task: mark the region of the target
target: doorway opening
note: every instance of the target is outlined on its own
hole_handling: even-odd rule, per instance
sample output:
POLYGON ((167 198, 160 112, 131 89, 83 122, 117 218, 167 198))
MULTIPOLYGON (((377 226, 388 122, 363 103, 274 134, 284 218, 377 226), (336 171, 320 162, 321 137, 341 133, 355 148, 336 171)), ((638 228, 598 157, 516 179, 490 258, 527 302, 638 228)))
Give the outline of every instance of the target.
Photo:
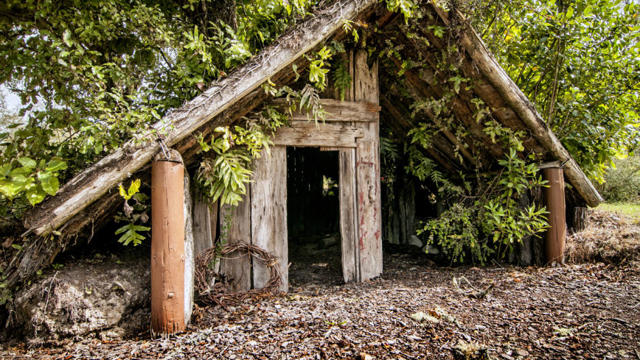
POLYGON ((289 278, 290 286, 299 286, 309 284, 338 284, 342 282, 341 245, 340 234, 340 201, 338 184, 339 180, 339 151, 322 151, 318 148, 305 148, 287 147, 287 195, 288 257, 291 264, 289 268, 289 278))

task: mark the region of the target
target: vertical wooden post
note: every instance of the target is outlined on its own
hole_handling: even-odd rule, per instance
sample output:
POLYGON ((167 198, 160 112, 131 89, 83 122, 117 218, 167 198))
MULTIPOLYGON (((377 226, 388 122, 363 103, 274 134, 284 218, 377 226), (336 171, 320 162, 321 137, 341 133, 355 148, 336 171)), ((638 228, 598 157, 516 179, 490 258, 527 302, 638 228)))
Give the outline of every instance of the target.
POLYGON ((184 292, 185 270, 185 230, 184 207, 184 166, 177 151, 171 151, 171 159, 165 159, 158 155, 152 165, 151 199, 152 213, 151 275, 151 331, 156 334, 169 334, 184 331, 185 327, 185 296, 184 292))
POLYGON ((359 281, 360 277, 359 264, 359 248, 357 245, 357 233, 358 229, 357 214, 356 187, 356 182, 355 149, 340 149, 339 166, 340 223, 341 237, 341 253, 343 278, 345 282, 359 281))
POLYGON ((193 225, 193 213, 192 200, 190 190, 190 179, 188 171, 184 171, 184 181, 183 186, 184 192, 183 201, 184 199, 183 210, 185 235, 184 248, 184 307, 184 322, 186 327, 190 322, 194 301, 194 286, 195 264, 194 242, 193 225))
MULTIPOLYGON (((360 282, 379 276, 383 272, 381 218, 381 194, 379 148, 379 116, 376 112, 372 117, 371 121, 360 123, 365 133, 364 138, 359 139, 356 151, 358 231, 359 262, 360 282)), ((370 68, 367 61, 367 51, 360 49, 354 53, 353 96, 355 101, 364 101, 375 104, 379 103, 378 66, 376 61, 370 68)))
POLYGON ((548 187, 545 187, 543 192, 546 206, 549 213, 548 218, 550 227, 546 233, 545 238, 545 253, 547 261, 550 264, 555 262, 560 263, 564 263, 564 253, 566 237, 566 220, 565 205, 564 182, 563 170, 558 162, 541 165, 544 179, 548 181, 548 187))

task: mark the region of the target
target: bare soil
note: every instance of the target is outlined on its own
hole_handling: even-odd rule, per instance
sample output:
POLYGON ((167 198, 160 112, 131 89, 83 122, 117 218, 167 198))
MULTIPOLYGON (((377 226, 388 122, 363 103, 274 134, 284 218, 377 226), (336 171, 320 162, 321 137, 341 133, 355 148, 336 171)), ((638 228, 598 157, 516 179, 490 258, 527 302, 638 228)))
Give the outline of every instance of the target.
POLYGON ((625 255, 624 262, 571 264, 548 268, 499 266, 485 267, 437 267, 424 256, 407 253, 385 253, 385 271, 381 278, 359 284, 337 284, 336 277, 335 251, 327 250, 305 260, 301 257, 292 266, 292 284, 290 294, 258 300, 247 300, 236 306, 197 308, 194 321, 187 332, 167 339, 153 339, 145 332, 136 338, 119 341, 106 341, 82 339, 32 348, 25 344, 2 348, 0 358, 74 359, 78 358, 193 359, 546 359, 640 359, 640 263, 625 255))

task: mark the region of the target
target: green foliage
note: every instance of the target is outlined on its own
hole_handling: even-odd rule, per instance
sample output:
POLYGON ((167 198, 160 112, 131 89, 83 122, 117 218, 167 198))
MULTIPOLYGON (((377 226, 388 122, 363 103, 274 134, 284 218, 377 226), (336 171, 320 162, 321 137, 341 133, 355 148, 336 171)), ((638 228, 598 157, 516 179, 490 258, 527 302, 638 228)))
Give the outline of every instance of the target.
POLYGON ((424 234, 428 243, 438 245, 453 263, 459 263, 469 260, 483 264, 492 256, 503 260, 524 237, 538 236, 548 227, 545 208, 535 204, 524 205, 522 200, 527 198, 531 191, 545 184, 540 175, 533 156, 525 160, 518 153, 525 149, 521 141, 523 134, 503 127, 494 120, 486 122, 483 130, 495 142, 503 145, 509 150, 504 158, 498 161, 498 170, 494 173, 487 173, 478 168, 476 178, 466 178, 463 173, 459 173, 457 181, 452 176, 441 171, 434 161, 424 155, 419 148, 428 148, 431 144, 431 130, 426 125, 417 127, 410 131, 412 144, 406 152, 410 160, 406 170, 421 181, 430 183, 440 201, 448 203, 448 208, 436 218, 424 222, 418 230, 419 235, 424 234))
POLYGON ((205 156, 200 164, 195 178, 201 193, 212 202, 218 201, 222 204, 227 204, 235 206, 242 200, 242 196, 246 194, 246 184, 251 181, 252 171, 250 170, 252 160, 260 157, 263 150, 268 152, 271 144, 270 136, 279 127, 285 123, 286 116, 268 106, 256 119, 248 119, 246 126, 222 127, 216 128, 208 143, 200 134, 198 140, 203 152, 213 151, 213 156, 205 156))
POLYGON ((598 188, 607 202, 640 202, 640 155, 636 155, 620 159, 616 159, 612 168, 608 169, 604 177, 605 182, 598 188))
MULTIPOLYGON (((0 199, 7 216, 19 219, 29 203, 35 204, 56 191, 61 182, 129 139, 146 140, 138 137, 151 131, 151 125, 168 112, 201 93, 211 82, 219 79, 268 44, 299 18, 306 15, 315 0, 263 0, 237 3, 237 9, 230 9, 237 21, 227 22, 216 9, 220 2, 212 0, 152 1, 141 0, 87 1, 25 1, 9 0, 0 4, 0 85, 20 97, 22 104, 18 116, 0 126, 0 156, 3 173, 0 199), (45 170, 51 161, 63 161, 69 168, 56 171, 45 170), (22 158, 33 159, 37 166, 24 166, 18 161, 22 158)), ((318 81, 322 82, 322 74, 315 74, 318 81)))
MULTIPOLYGON (((205 142, 201 136, 198 140, 204 153, 213 150, 216 156, 213 159, 208 157, 201 162, 196 179, 204 195, 213 202, 219 199, 221 204, 229 204, 235 206, 242 200, 242 195, 246 194, 246 184, 250 182, 252 173, 249 169, 251 162, 251 158, 244 149, 231 149, 232 145, 239 136, 231 132, 228 127, 221 127, 216 129, 209 143, 205 142)), ((263 145, 268 147, 268 142, 263 145)))
POLYGON ((329 61, 333 55, 332 51, 324 45, 316 54, 315 59, 310 59, 309 70, 309 82, 321 91, 323 91, 327 84, 327 76, 326 76, 329 71, 328 64, 329 66, 329 61))
POLYGON ((141 181, 140 179, 135 179, 130 185, 127 191, 121 183, 119 186, 119 192, 120 196, 124 198, 126 202, 127 201, 130 200, 139 190, 140 189, 141 181))
POLYGON ((132 243, 134 247, 140 244, 145 240, 145 236, 139 233, 142 232, 146 232, 150 230, 150 227, 129 223, 123 226, 116 230, 115 234, 118 235, 122 234, 118 241, 120 243, 126 246, 132 243))
POLYGON ((405 18, 405 21, 413 16, 416 10, 416 4, 411 0, 386 0, 386 6, 389 11, 402 13, 405 18))
POLYGON ((333 83, 339 92, 340 100, 344 100, 346 92, 351 86, 352 78, 350 74, 345 61, 338 61, 333 73, 334 77, 333 78, 333 83))
POLYGON ((149 217, 146 212, 148 207, 147 203, 148 197, 139 191, 141 186, 141 179, 134 179, 126 190, 122 184, 119 185, 119 194, 124 200, 124 204, 123 211, 116 216, 116 222, 127 222, 115 231, 115 235, 121 235, 118 242, 126 246, 132 243, 134 247, 140 244, 146 237, 143 233, 148 232, 150 227, 138 224, 148 222, 149 217), (128 202, 133 199, 135 204, 132 207, 128 202))
POLYGON ((640 4, 632 1, 604 0, 553 1, 519 0, 515 1, 482 1, 472 10, 474 25, 483 32, 483 38, 507 72, 533 103, 554 132, 586 172, 593 178, 601 181, 605 170, 614 157, 636 147, 640 139, 640 78, 637 73, 640 66, 640 4))
POLYGON ((59 188, 59 173, 67 168, 66 162, 59 159, 44 160, 37 161, 28 157, 19 157, 14 164, 6 163, 0 167, 0 194, 10 201, 19 196, 24 198, 32 205, 39 203, 48 195, 55 195, 59 188))

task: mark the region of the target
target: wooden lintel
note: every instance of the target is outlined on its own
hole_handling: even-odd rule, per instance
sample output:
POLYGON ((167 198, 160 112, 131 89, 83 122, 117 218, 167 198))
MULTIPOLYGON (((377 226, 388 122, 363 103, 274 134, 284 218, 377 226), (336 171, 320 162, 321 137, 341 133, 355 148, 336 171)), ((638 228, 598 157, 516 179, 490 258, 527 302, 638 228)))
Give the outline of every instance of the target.
MULTIPOLYGON (((378 112, 382 109, 378 104, 361 101, 361 102, 344 101, 333 99, 320 99, 319 102, 325 113, 324 119, 320 119, 325 122, 363 122, 378 121, 378 112)), ((297 120, 314 121, 314 116, 310 111, 295 111, 291 116, 291 120, 297 120)), ((286 106, 286 99, 275 99, 274 104, 286 106)))
POLYGON ((286 127, 280 128, 273 138, 274 145, 307 147, 323 147, 354 148, 357 146, 356 139, 361 138, 365 135, 363 131, 355 127, 344 124, 326 124, 321 123, 315 124, 311 122, 301 121, 294 121, 290 127, 286 127))

